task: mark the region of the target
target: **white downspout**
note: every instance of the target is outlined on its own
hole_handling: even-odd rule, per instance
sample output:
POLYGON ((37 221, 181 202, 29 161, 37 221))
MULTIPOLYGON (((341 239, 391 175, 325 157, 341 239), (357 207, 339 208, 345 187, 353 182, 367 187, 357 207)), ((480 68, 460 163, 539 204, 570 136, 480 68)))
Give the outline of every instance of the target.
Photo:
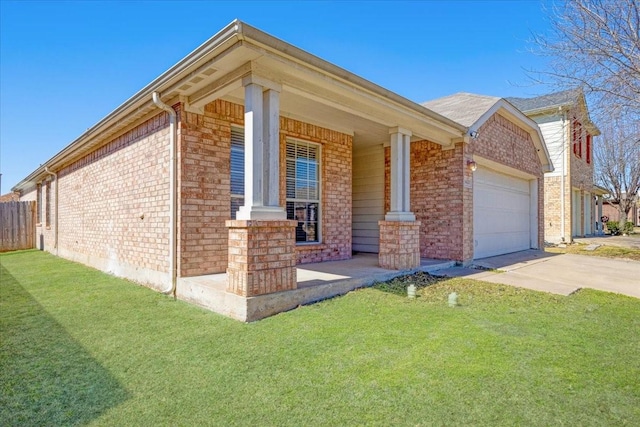
POLYGON ((169 115, 169 121, 170 127, 169 131, 170 159, 170 171, 169 175, 170 185, 170 192, 169 196, 170 206, 170 214, 169 225, 170 229, 169 238, 169 267, 171 279, 171 283, 169 288, 162 291, 162 293, 175 295, 177 278, 177 217, 176 213, 177 209, 176 204, 176 149, 176 122, 177 116, 175 111, 168 105, 163 103, 158 92, 153 92, 152 98, 155 105, 167 112, 169 115))
MULTIPOLYGON (((565 243, 565 221, 566 223, 565 214, 565 181, 567 161, 566 160, 568 155, 570 155, 571 145, 571 133, 570 126, 567 131, 567 114, 566 110, 563 114, 563 150, 562 163, 561 186, 561 241, 565 243), (565 141, 567 142, 565 147, 565 141)), ((569 192, 569 196, 572 196, 571 192, 569 192)))
MULTIPOLYGON (((56 256, 59 255, 58 240, 58 208, 59 184, 58 177, 57 173, 51 172, 45 165, 45 172, 48 174, 53 176, 55 181, 55 202, 54 213, 55 217, 54 224, 54 245, 56 256)), ((40 209, 40 207, 37 208, 40 209)))

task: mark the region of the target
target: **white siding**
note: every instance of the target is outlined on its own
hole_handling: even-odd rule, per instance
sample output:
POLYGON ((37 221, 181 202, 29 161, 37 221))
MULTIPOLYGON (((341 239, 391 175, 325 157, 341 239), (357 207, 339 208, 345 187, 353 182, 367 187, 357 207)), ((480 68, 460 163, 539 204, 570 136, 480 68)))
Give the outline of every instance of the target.
POLYGON ((371 147, 361 148, 354 148, 353 153, 353 208, 352 247, 354 251, 377 253, 379 249, 379 228, 378 221, 384 219, 384 149, 382 144, 371 147))
POLYGON ((564 153, 564 143, 566 131, 563 124, 563 117, 559 115, 554 115, 550 116, 544 116, 532 117, 538 124, 540 128, 555 171, 545 175, 550 176, 558 176, 562 174, 562 168, 563 166, 562 157, 564 153))

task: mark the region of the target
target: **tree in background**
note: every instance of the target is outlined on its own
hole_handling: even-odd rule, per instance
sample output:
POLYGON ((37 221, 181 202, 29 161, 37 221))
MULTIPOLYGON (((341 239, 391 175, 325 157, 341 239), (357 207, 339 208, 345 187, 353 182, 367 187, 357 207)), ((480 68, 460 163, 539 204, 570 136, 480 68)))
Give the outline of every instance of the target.
POLYGON ((550 58, 549 69, 530 73, 534 80, 564 89, 582 87, 593 103, 597 119, 614 115, 623 117, 627 120, 640 120, 640 3, 636 0, 568 0, 556 4, 549 12, 551 30, 549 34, 533 36, 537 53, 550 58))
POLYGON ((601 126, 601 135, 598 142, 594 147, 595 172, 597 184, 609 190, 609 200, 617 204, 619 212, 619 224, 621 229, 626 222, 629 212, 636 201, 640 190, 640 123, 637 122, 630 124, 614 117, 601 126))
POLYGON ((529 74, 535 81, 563 89, 582 87, 592 106, 592 115, 603 133, 594 145, 596 183, 609 190, 610 200, 617 203, 620 213, 620 226, 624 225, 628 214, 640 191, 640 2, 636 0, 568 0, 556 4, 549 12, 551 30, 549 34, 533 36, 537 53, 550 58, 549 69, 529 74))

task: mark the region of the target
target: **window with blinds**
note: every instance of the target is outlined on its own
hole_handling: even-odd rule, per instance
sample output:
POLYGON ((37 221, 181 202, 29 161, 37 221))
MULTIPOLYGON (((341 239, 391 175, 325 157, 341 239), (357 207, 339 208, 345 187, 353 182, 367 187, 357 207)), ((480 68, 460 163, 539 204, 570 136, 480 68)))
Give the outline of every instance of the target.
POLYGON ((286 210, 288 219, 299 221, 296 230, 296 242, 320 242, 320 236, 320 146, 311 143, 296 141, 286 141, 286 210))
POLYGON ((244 130, 241 128, 231 127, 231 134, 230 178, 231 184, 231 218, 235 220, 238 209, 244 204, 244 180, 245 176, 244 171, 244 130))

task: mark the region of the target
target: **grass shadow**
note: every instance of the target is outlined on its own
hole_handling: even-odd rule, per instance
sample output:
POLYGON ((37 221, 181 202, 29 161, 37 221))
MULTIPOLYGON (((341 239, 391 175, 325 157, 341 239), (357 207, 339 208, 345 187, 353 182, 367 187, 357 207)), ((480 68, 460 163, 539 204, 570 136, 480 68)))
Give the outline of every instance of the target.
POLYGON ((20 284, 4 267, 0 264, 0 414, 1 424, 9 426, 42 425, 75 425, 86 424, 99 416, 106 410, 119 404, 129 398, 128 393, 111 374, 92 357, 20 284))

